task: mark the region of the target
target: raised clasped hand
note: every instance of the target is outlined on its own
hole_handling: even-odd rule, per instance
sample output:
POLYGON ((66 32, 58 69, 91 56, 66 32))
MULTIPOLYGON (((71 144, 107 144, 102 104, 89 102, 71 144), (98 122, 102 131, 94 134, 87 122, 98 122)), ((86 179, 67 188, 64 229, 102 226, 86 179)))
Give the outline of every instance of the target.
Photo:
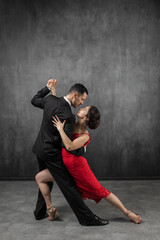
POLYGON ((57 80, 53 78, 54 79, 49 79, 47 82, 47 86, 51 91, 53 87, 54 89, 57 85, 57 80))

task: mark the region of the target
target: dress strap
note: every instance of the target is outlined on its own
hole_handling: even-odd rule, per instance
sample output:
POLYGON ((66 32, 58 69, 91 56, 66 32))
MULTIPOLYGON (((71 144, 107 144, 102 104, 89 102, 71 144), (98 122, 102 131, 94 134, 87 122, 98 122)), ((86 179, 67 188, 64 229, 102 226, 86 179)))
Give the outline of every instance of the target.
POLYGON ((91 140, 91 138, 89 134, 87 133, 75 133, 71 134, 73 135, 73 139, 77 138, 75 137, 74 136, 78 135, 78 136, 83 134, 87 134, 89 136, 89 140, 82 146, 87 146, 91 140))

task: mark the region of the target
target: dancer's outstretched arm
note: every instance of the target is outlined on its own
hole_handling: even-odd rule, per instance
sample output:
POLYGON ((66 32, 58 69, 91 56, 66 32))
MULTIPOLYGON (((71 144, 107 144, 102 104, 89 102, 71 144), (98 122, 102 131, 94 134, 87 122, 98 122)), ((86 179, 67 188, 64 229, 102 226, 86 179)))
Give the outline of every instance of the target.
POLYGON ((53 117, 53 121, 52 121, 59 132, 63 142, 67 150, 70 151, 75 150, 82 147, 89 139, 89 138, 88 134, 83 134, 79 137, 77 138, 73 141, 70 140, 64 131, 63 127, 64 129, 65 120, 62 124, 61 122, 57 116, 55 117, 53 117))
POLYGON ((52 93, 55 97, 56 96, 55 85, 56 87, 57 83, 56 79, 50 79, 47 81, 47 85, 44 88, 37 92, 37 94, 33 97, 31 101, 32 105, 35 105, 33 106, 38 107, 42 109, 44 108, 45 98, 46 94, 47 96, 49 92, 52 91, 52 93), (53 85, 53 90, 52 88, 53 85))
POLYGON ((33 98, 31 101, 32 105, 35 105, 33 106, 38 107, 42 109, 44 108, 44 98, 50 91, 47 86, 45 87, 39 91, 37 93, 33 98))

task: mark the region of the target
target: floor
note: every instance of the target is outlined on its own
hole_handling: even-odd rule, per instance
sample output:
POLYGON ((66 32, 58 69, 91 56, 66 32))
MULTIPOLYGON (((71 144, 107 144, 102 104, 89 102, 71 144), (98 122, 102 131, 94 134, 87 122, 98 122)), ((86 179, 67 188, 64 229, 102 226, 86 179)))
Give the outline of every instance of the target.
POLYGON ((52 195, 53 205, 59 210, 61 217, 61 221, 50 222, 46 219, 38 221, 34 220, 33 212, 35 205, 37 194, 37 184, 33 181, 0 181, 0 240, 72 240, 102 240, 106 239, 111 240, 160 240, 160 180, 141 180, 139 181, 101 181, 102 185, 119 197, 126 207, 141 215, 143 222, 138 225, 131 222, 118 210, 112 206, 107 201, 103 200, 98 204, 91 200, 86 200, 86 204, 99 216, 110 220, 110 224, 102 227, 85 227, 80 225, 71 210, 56 184, 55 183, 52 195))

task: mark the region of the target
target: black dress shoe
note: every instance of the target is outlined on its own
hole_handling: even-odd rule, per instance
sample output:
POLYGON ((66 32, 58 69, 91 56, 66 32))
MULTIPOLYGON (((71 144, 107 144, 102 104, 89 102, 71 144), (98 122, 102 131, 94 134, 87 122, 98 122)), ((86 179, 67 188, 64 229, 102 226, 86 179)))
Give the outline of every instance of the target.
POLYGON ((102 219, 95 215, 93 219, 90 221, 84 222, 86 223, 81 223, 81 225, 86 226, 101 226, 109 224, 109 220, 106 220, 102 219))

